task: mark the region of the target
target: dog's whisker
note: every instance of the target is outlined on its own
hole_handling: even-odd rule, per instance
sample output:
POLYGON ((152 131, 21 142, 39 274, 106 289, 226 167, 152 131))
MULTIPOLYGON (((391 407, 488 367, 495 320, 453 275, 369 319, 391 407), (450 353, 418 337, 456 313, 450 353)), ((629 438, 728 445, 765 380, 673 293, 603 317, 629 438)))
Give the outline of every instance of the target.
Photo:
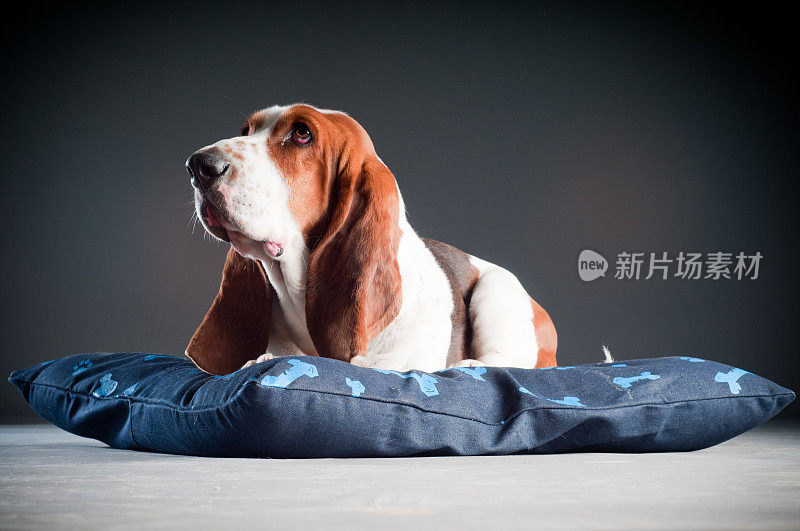
MULTIPOLYGON (((236 112, 246 119, 249 117, 249 116, 239 109, 235 107, 230 108, 230 110, 232 110, 236 112)), ((227 99, 231 101, 232 103, 235 99, 231 97, 223 94, 222 97, 227 99)))
POLYGON ((190 219, 188 225, 191 225, 191 231, 193 235, 199 218, 198 217, 196 211, 193 211, 190 216, 190 219))

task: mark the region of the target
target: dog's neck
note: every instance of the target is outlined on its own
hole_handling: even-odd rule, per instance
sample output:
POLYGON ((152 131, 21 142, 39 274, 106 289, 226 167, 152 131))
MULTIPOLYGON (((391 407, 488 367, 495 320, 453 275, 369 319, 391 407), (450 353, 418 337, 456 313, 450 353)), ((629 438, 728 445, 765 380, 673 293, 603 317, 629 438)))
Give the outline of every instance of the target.
MULTIPOLYGON (((307 329, 305 305, 305 296, 307 280, 309 252, 301 237, 286 246, 280 260, 276 260, 269 258, 258 258, 265 270, 274 291, 280 311, 295 343, 306 351, 312 343, 307 329)), ((275 311, 275 299, 273 299, 273 314, 275 311)), ((313 351, 306 354, 314 354, 313 351)))

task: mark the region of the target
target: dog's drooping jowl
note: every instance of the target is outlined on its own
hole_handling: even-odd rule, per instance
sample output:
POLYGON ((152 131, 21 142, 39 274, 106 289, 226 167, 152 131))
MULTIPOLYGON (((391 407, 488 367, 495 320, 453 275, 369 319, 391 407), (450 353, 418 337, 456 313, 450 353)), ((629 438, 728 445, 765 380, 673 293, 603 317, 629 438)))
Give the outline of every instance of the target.
POLYGON ((557 335, 548 313, 528 295, 515 276, 504 269, 448 245, 418 236, 408 223, 403 200, 393 174, 379 158, 366 131, 347 114, 302 105, 263 109, 249 117, 239 136, 221 140, 194 153, 187 162, 199 218, 212 236, 231 243, 218 295, 185 351, 202 370, 217 374, 229 373, 251 363, 287 355, 325 356, 376 369, 437 371, 445 368, 490 365, 529 368, 555 366, 557 335))

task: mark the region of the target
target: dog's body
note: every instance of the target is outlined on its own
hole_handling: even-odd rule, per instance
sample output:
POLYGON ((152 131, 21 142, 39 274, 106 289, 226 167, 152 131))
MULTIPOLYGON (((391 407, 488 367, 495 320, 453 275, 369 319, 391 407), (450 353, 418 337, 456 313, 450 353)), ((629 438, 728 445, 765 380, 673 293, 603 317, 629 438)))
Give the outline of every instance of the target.
POLYGON ((241 135, 199 150, 186 162, 195 188, 196 210, 210 234, 231 243, 218 296, 187 347, 187 354, 202 369, 216 374, 228 373, 250 363, 284 355, 320 355, 378 369, 434 371, 455 366, 492 365, 530 368, 555 366, 556 331, 547 313, 529 297, 512 273, 445 244, 418 237, 407 221, 404 204, 393 176, 376 154, 368 135, 354 120, 342 113, 297 105, 270 108, 252 115, 241 135))

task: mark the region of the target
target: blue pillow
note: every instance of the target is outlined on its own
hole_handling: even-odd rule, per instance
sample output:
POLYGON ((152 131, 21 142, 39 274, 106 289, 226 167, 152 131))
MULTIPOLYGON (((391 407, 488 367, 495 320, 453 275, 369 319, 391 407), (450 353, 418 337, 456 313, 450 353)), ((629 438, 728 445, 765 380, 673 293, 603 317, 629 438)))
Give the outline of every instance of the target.
POLYGON ((794 398, 793 392, 747 371, 693 357, 672 357, 543 369, 485 368, 456 368, 432 373, 373 370, 330 359, 311 357, 282 357, 223 376, 204 374, 185 358, 137 353, 113 354, 96 353, 72 356, 12 373, 10 380, 39 415, 69 432, 103 441, 112 447, 204 456, 289 458, 542 453, 573 451, 612 451, 639 452, 697 450, 725 441, 771 418, 794 398))

